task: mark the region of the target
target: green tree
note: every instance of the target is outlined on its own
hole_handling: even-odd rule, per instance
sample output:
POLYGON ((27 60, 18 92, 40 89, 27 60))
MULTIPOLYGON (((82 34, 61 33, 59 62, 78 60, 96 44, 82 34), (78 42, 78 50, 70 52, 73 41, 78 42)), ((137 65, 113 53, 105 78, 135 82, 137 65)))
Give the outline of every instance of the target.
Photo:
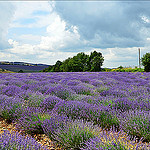
POLYGON ((60 65, 60 69, 64 72, 69 72, 71 69, 71 65, 70 67, 69 61, 72 59, 70 58, 67 59, 63 61, 61 67, 60 65))
POLYGON ((46 68, 41 72, 51 72, 51 71, 53 67, 53 65, 51 65, 47 68, 46 68))
POLYGON ((89 56, 82 52, 80 53, 79 53, 70 60, 70 62, 69 62, 72 68, 72 71, 75 72, 79 72, 86 71, 87 61, 89 57, 89 56))
POLYGON ((104 59, 104 56, 103 58, 102 53, 94 51, 93 53, 92 51, 87 62, 89 72, 90 71, 97 72, 97 71, 101 71, 101 67, 103 63, 104 59))
POLYGON ((123 67, 121 66, 119 66, 118 69, 123 69, 123 67))
POLYGON ((64 61, 63 62, 61 66, 61 70, 65 72, 79 72, 86 71, 87 61, 89 57, 89 56, 82 52, 80 53, 79 53, 75 56, 73 58, 69 58, 64 61))
POLYGON ((144 70, 147 72, 150 72, 150 53, 145 53, 147 54, 143 55, 142 60, 142 65, 144 66, 144 70))
POLYGON ((51 70, 51 71, 56 72, 61 72, 61 68, 60 67, 62 64, 62 62, 58 60, 55 64, 51 70))
POLYGON ((57 61, 55 65, 51 66, 49 66, 48 70, 47 68, 43 70, 43 72, 47 72, 47 70, 51 72, 61 72, 59 71, 68 72, 74 72, 91 71, 101 71, 101 67, 103 63, 104 59, 102 56, 103 55, 99 52, 93 51, 95 52, 92 52, 90 56, 85 54, 85 53, 82 52, 77 54, 77 55, 71 58, 69 58, 63 61, 64 62, 58 61, 57 61))
POLYGON ((18 73, 24 73, 23 70, 19 70, 18 73))

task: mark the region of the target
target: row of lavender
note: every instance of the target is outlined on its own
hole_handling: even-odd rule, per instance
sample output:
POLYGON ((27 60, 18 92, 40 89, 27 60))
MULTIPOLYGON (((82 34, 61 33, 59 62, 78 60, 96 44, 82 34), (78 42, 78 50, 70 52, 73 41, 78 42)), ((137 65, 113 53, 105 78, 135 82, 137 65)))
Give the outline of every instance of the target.
MULTIPOLYGON (((0 115, 9 122, 17 122, 17 128, 31 134, 40 133, 44 133, 49 136, 49 138, 66 149, 74 148, 94 150, 99 149, 119 149, 140 148, 147 149, 147 145, 150 141, 150 73, 121 73, 117 72, 84 73, 43 73, 21 74, 0 74, 0 115), (146 144, 135 143, 135 140, 141 140, 148 143, 146 144), (127 133, 129 139, 125 139, 127 133), (119 131, 116 135, 115 131, 119 131), (108 130, 111 131, 104 132, 108 130)), ((6 144, 10 149, 10 140, 4 143, 4 134, 0 138, 0 147, 6 147, 6 144)), ((27 149, 36 149, 35 144, 29 144, 27 149)), ((17 137, 16 139, 15 146, 17 145, 17 137)), ((11 139, 10 137, 5 139, 11 139)))

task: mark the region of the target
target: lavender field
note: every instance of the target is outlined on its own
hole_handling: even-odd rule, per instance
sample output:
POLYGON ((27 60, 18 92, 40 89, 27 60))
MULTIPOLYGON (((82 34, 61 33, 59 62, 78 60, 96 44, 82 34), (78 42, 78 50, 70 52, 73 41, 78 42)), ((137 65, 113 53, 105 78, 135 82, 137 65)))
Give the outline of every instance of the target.
MULTIPOLYGON (((24 73, 0 74, 0 116, 9 123, 14 122, 18 131, 21 130, 30 135, 37 134, 45 134, 56 144, 63 149, 90 150, 118 150, 139 149, 148 150, 150 145, 150 73, 108 72, 86 72, 74 73, 72 72, 68 73, 62 72, 64 73, 24 73)), ((0 149, 6 150, 7 149, 38 149, 49 149, 37 143, 34 139, 6 131, 0 135, 0 149)))
POLYGON ((4 65, 0 64, 0 68, 3 69, 9 70, 10 71, 17 72, 21 70, 26 73, 37 72, 38 72, 48 67, 48 65, 38 66, 32 66, 18 65, 4 65))

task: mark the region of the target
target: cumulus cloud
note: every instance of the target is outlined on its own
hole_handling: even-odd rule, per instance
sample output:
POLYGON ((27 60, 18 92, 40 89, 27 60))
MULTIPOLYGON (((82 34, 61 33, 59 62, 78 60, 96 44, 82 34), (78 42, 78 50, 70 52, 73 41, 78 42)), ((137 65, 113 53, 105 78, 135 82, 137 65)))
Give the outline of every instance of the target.
POLYGON ((0 50, 2 50, 6 48, 10 47, 9 42, 8 44, 7 37, 8 29, 14 13, 14 9, 15 9, 11 3, 9 2, 0 2, 0 50))
POLYGON ((9 39, 9 43, 12 47, 13 48, 6 49, 5 53, 3 53, 2 57, 3 59, 6 58, 7 55, 4 54, 7 53, 9 54, 9 59, 14 61, 18 60, 19 57, 20 59, 21 60, 27 62, 41 63, 46 64, 56 64, 54 63, 58 60, 62 61, 68 58, 68 57, 72 57, 78 53, 76 52, 70 52, 52 51, 48 51, 41 48, 43 47, 38 47, 37 45, 25 44, 21 44, 18 42, 11 39, 9 39))
POLYGON ((14 21, 11 25, 11 27, 25 27, 30 28, 34 27, 38 28, 47 26, 52 21, 51 18, 51 14, 53 10, 54 5, 53 2, 41 1, 32 1, 21 2, 17 1, 13 3, 15 4, 16 9, 13 20, 14 21))
POLYGON ((59 14, 68 24, 77 26, 79 30, 79 34, 83 37, 81 38, 88 40, 88 45, 92 47, 98 47, 102 48, 115 47, 127 47, 144 46, 146 38, 147 38, 147 32, 150 33, 149 30, 150 25, 149 20, 150 14, 149 3, 147 2, 101 2, 103 1, 95 2, 83 2, 85 1, 80 2, 76 2, 70 1, 72 2, 56 2, 55 10, 59 13, 59 14))
MULTIPOLYGON (((138 55, 137 51, 138 47, 142 47, 142 52, 141 56, 148 51, 150 44, 150 12, 149 8, 150 4, 147 2, 108 2, 96 1, 92 2, 84 1, 80 2, 70 1, 71 2, 64 1, 46 2, 14 2, 16 9, 12 24, 9 19, 2 22, 6 23, 5 28, 1 27, 1 21, 0 24, 0 39, 4 38, 7 34, 8 25, 10 25, 9 33, 11 33, 10 39, 6 43, 12 47, 6 49, 6 53, 10 56, 10 60, 14 58, 14 62, 20 58, 20 60, 37 63, 41 63, 54 64, 58 60, 62 61, 77 54, 79 52, 84 52, 89 55, 91 51, 96 50, 102 53, 105 59, 104 63, 104 67, 127 66, 131 64, 137 66, 138 62, 138 55), (1 28, 5 30, 5 34, 2 35, 1 28)), ((10 10, 9 18, 11 17, 13 9, 11 7, 10 10)), ((4 19, 1 15, 0 13, 0 18, 4 19)))
POLYGON ((36 50, 33 48, 36 47, 30 44, 19 44, 19 42, 15 41, 14 41, 11 39, 8 40, 9 44, 13 47, 9 49, 8 50, 8 51, 14 54, 25 55, 32 55, 36 53, 36 50))
MULTIPOLYGON (((96 50, 97 51, 102 52, 102 53, 104 57, 104 63, 103 67, 108 67, 112 68, 115 67, 119 67, 121 65, 125 67, 127 67, 132 66, 130 67, 138 66, 138 57, 139 59, 138 52, 138 48, 140 47, 124 48, 114 47, 116 48, 97 49, 92 49, 92 51, 96 50)), ((150 47, 141 47, 141 58, 150 48, 150 47)))
POLYGON ((80 37, 78 30, 76 26, 72 26, 68 29, 67 30, 67 26, 66 22, 61 19, 59 15, 55 14, 55 17, 52 23, 48 26, 47 27, 46 32, 47 30, 47 36, 42 36, 41 41, 41 43, 37 46, 40 48, 45 50, 54 51, 64 51, 65 48, 65 51, 72 49, 74 47, 79 46, 77 45, 81 44, 80 37))

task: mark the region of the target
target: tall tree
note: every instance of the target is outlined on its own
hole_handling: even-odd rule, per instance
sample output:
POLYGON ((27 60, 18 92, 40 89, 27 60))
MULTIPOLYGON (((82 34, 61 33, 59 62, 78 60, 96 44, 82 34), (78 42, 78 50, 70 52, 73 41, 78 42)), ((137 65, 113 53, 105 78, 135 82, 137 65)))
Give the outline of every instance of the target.
POLYGON ((90 55, 87 64, 88 62, 88 67, 89 71, 98 72, 96 71, 101 71, 101 67, 103 63, 104 59, 104 56, 103 58, 102 53, 94 51, 93 53, 92 51, 90 55))
POLYGON ((144 66, 144 70, 147 72, 150 72, 150 53, 145 53, 147 54, 143 55, 142 60, 142 65, 144 66))
POLYGON ((77 55, 72 58, 69 58, 63 61, 64 62, 58 61, 57 61, 55 65, 52 66, 48 69, 42 70, 46 72, 47 70, 51 72, 61 72, 59 71, 68 72, 74 72, 91 71, 101 71, 101 67, 104 60, 104 58, 103 58, 101 53, 99 52, 93 51, 95 52, 92 52, 90 56, 85 54, 85 53, 82 52, 77 54, 77 55))
POLYGON ((61 72, 61 70, 60 66, 62 65, 62 62, 58 60, 55 64, 52 69, 53 72, 61 72))
POLYGON ((70 63, 69 65, 69 61, 72 59, 70 58, 67 59, 63 61, 61 66, 60 67, 61 71, 66 72, 70 72, 71 68, 70 63))
POLYGON ((80 72, 85 71, 85 67, 87 66, 87 61, 89 57, 89 56, 82 52, 80 53, 79 53, 75 56, 72 58, 72 70, 76 72, 80 72))

